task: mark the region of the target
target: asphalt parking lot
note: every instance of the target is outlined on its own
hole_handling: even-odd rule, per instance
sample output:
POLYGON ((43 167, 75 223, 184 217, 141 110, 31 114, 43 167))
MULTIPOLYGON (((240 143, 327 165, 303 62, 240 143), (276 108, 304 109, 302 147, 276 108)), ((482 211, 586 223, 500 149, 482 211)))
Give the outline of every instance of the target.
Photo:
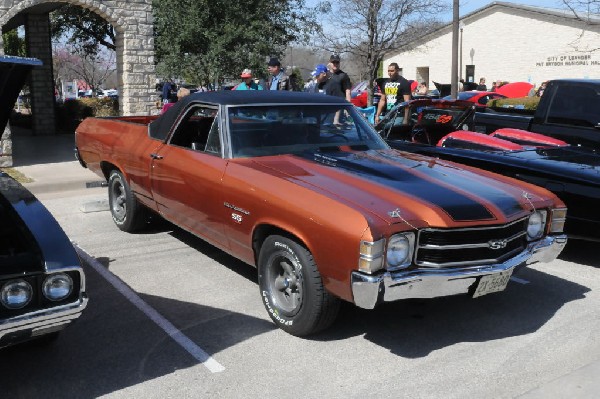
POLYGON ((333 328, 306 340, 291 336, 275 328, 260 301, 255 270, 167 222, 158 223, 142 234, 125 234, 115 227, 106 206, 106 188, 83 188, 85 181, 98 180, 71 160, 41 164, 30 163, 17 168, 24 173, 39 176, 29 187, 45 204, 80 250, 85 267, 90 303, 83 316, 50 346, 21 345, 0 351, 3 397, 33 398, 44 397, 92 398, 169 397, 301 397, 514 398, 596 398, 600 388, 595 376, 600 375, 600 263, 594 243, 571 241, 558 261, 529 267, 514 277, 506 291, 474 299, 459 297, 391 303, 369 312, 346 304, 333 328))

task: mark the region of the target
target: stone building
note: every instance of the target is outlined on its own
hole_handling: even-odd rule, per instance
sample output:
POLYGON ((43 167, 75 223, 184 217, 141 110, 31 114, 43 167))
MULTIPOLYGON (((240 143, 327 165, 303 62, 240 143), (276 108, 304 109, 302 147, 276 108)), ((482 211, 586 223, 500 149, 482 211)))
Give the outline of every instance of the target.
MULTIPOLYGON (((49 13, 64 3, 67 3, 91 10, 111 24, 115 30, 116 60, 120 112, 124 115, 138 114, 149 115, 154 109, 155 73, 152 0, 65 0, 58 2, 51 0, 5 0, 0 2, 0 26, 3 33, 24 25, 27 56, 41 59, 43 66, 34 68, 31 75, 30 86, 32 98, 33 135, 55 135, 55 106, 50 33, 49 13)), ((12 162, 12 147, 9 129, 0 138, 0 166, 10 166, 12 162)), ((2 38, 0 35, 0 54, 4 54, 2 38)))
MULTIPOLYGON (((485 77, 489 89, 492 82, 498 80, 513 82, 524 81, 538 85, 545 80, 560 78, 600 78, 600 16, 587 22, 579 20, 570 11, 520 5, 506 2, 494 2, 462 17, 459 26, 459 78, 469 82, 478 82, 480 77, 485 77)), ((409 50, 387 56, 384 60, 384 66, 396 61, 402 69, 402 75, 408 79, 429 82, 451 83, 452 24, 450 23, 412 43, 409 50)))

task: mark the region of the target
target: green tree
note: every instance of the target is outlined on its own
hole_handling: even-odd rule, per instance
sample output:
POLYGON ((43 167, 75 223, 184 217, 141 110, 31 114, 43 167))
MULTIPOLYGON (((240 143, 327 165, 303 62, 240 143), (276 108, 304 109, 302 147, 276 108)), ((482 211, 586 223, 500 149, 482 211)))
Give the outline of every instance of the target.
POLYGON ((111 24, 95 13, 79 6, 69 4, 65 4, 50 14, 51 28, 51 34, 54 39, 66 37, 69 44, 79 46, 83 48, 87 54, 94 55, 98 54, 102 47, 114 51, 116 50, 115 41, 115 31, 111 24))
POLYGON ((244 68, 252 68, 257 76, 265 73, 267 56, 280 56, 290 42, 307 40, 308 34, 315 25, 314 15, 304 7, 304 0, 249 0, 245 2, 236 2, 220 0, 158 0, 153 3, 155 22, 155 43, 159 74, 165 77, 184 77, 187 81, 203 84, 222 81, 224 77, 237 78, 244 68))
POLYGON ((26 57, 26 48, 24 39, 18 36, 18 32, 16 28, 2 35, 4 46, 4 53, 7 55, 11 55, 15 56, 26 57))

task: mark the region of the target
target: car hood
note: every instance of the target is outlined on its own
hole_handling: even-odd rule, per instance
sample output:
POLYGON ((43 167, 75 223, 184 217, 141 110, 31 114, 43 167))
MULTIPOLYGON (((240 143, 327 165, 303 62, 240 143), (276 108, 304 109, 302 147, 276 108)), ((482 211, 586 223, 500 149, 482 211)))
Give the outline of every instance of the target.
MULTIPOLYGON (((450 162, 424 156, 392 150, 371 150, 362 152, 344 152, 308 153, 256 158, 254 162, 261 165, 263 169, 297 184, 320 191, 379 217, 388 223, 408 222, 417 227, 429 226, 446 227, 469 224, 475 221, 486 221, 490 224, 501 224, 525 215, 533 206, 523 195, 523 186, 516 184, 514 180, 501 177, 494 179, 483 176, 468 168, 450 162)), ((541 198, 533 195, 531 200, 536 207, 541 206, 541 198)))
POLYGON ((35 66, 43 65, 41 61, 37 59, 6 56, 0 56, 0 132, 3 132, 9 118, 14 105, 31 69, 35 66))
POLYGON ((49 271, 61 268, 79 266, 80 264, 78 256, 66 235, 52 215, 32 193, 5 173, 0 172, 0 219, 2 224, 0 228, 0 275, 11 274, 24 274, 42 271, 49 271))

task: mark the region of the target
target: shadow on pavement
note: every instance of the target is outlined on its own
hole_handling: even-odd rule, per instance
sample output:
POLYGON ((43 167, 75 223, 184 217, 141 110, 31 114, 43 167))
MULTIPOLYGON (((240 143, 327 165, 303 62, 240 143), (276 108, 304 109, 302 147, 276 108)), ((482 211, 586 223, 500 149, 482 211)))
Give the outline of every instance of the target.
POLYGON ((566 261, 594 267, 600 268, 600 259, 596 254, 597 247, 600 243, 588 241, 570 239, 562 253, 560 254, 559 259, 566 261))
MULTIPOLYGON (((105 280, 95 275, 88 279, 88 291, 90 295, 90 305, 77 322, 62 332, 54 344, 43 347, 27 344, 6 348, 0 352, 0 374, 2 378, 2 397, 29 398, 94 398, 108 394, 191 367, 200 366, 199 371, 204 376, 210 375, 210 371, 206 369, 167 334, 120 294, 105 280)), ((162 297, 140 294, 140 298, 163 315, 195 343, 210 355, 214 355, 241 342, 274 329, 271 322, 235 312, 162 297)), ((92 268, 85 266, 87 275, 96 274, 92 268)))
POLYGON ((345 339, 351 336, 364 335, 365 339, 388 349, 393 353, 406 358, 422 358, 434 351, 463 342, 483 342, 516 336, 529 334, 536 331, 552 318, 556 312, 568 302, 581 299, 590 289, 575 283, 532 269, 525 269, 517 275, 531 282, 525 286, 511 281, 506 291, 474 299, 464 296, 460 296, 423 300, 410 300, 386 304, 370 311, 351 306, 343 306, 341 315, 331 329, 322 334, 317 338, 324 341, 345 339))
POLYGON ((13 161, 13 167, 20 167, 41 164, 67 162, 75 161, 74 152, 74 134, 61 134, 44 136, 42 135, 33 135, 31 130, 18 127, 11 126, 13 161))

